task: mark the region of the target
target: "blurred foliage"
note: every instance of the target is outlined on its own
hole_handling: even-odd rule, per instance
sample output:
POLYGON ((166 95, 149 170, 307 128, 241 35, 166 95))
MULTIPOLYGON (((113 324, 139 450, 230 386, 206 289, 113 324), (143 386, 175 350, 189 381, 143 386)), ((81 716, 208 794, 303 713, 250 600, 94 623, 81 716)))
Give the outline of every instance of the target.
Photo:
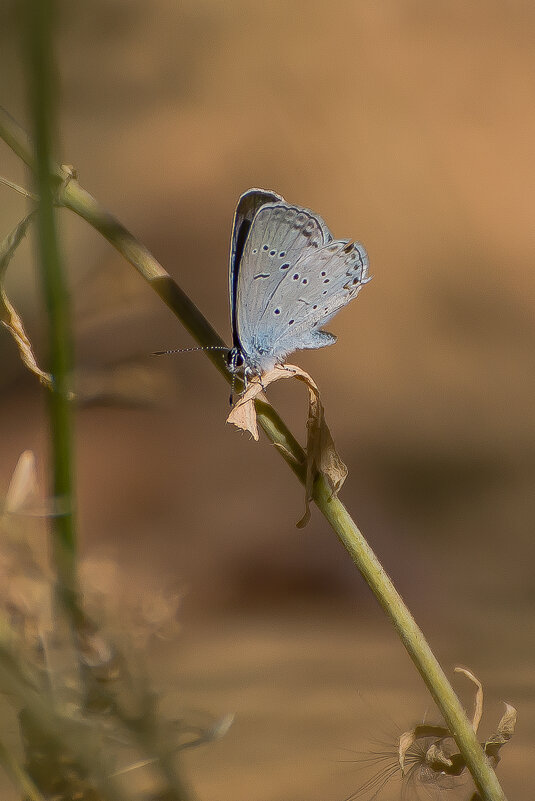
MULTIPOLYGON (((4 514, 0 521, 0 690, 19 716, 26 774, 43 796, 61 801, 163 797, 183 801, 191 796, 176 763, 181 752, 221 737, 232 723, 229 716, 218 721, 196 712, 179 719, 166 717, 162 691, 155 691, 149 683, 150 663, 143 655, 149 653, 153 637, 175 637, 181 595, 156 587, 141 594, 110 560, 82 563, 85 620, 74 631, 55 601, 55 574, 46 552, 46 511, 36 511, 36 484, 33 454, 25 452, 18 463, 4 503, 4 514), (137 781, 126 789, 123 780, 135 772, 137 781), (108 600, 112 596, 116 605, 113 609, 108 600)), ((13 754, 20 750, 16 743, 2 744, 11 764, 17 764, 13 754)))

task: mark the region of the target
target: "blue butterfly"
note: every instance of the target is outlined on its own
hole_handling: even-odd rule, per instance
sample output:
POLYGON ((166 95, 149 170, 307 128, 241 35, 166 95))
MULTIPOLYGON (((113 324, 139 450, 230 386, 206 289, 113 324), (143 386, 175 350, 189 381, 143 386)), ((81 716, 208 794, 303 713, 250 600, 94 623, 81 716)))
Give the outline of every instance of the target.
POLYGON ((363 285, 369 281, 367 254, 362 244, 348 240, 335 240, 321 217, 307 209, 287 203, 279 194, 261 189, 250 189, 240 197, 234 216, 229 267, 229 290, 233 346, 227 359, 231 373, 243 372, 244 378, 259 376, 285 361, 286 357, 295 350, 320 348, 335 343, 336 337, 322 328, 337 312, 357 296, 363 285))

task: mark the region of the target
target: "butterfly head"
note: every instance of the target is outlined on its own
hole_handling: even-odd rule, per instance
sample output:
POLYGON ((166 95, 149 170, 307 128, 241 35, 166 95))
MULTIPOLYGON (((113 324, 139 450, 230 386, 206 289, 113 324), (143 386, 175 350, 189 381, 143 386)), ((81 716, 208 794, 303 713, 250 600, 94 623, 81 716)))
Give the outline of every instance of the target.
POLYGON ((243 370, 245 362, 243 355, 240 349, 235 346, 228 351, 227 358, 227 364, 229 372, 233 375, 235 375, 243 370))

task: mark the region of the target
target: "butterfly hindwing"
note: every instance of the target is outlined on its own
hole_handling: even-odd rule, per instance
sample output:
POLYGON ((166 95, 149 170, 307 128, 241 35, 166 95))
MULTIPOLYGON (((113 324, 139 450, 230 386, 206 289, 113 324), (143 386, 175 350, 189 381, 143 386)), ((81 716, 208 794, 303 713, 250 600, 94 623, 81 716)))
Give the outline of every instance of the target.
POLYGON ((297 349, 319 348, 333 343, 337 338, 321 329, 341 309, 355 298, 367 279, 368 259, 363 245, 345 240, 335 240, 325 245, 313 254, 304 254, 297 262, 291 277, 291 284, 282 292, 275 292, 258 323, 260 330, 265 325, 269 326, 269 319, 278 316, 278 330, 270 345, 277 360, 297 349), (275 313, 280 308, 280 315, 275 313))

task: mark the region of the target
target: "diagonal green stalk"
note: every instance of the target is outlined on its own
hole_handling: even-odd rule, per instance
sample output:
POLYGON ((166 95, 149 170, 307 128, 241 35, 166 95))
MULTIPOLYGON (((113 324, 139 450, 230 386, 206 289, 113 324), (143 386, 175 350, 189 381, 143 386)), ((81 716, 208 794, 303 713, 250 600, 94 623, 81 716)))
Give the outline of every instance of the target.
POLYGON ((50 371, 52 375, 52 387, 48 397, 51 443, 53 497, 60 499, 64 512, 53 519, 53 550, 57 573, 57 592, 62 605, 72 614, 76 608, 76 539, 74 515, 73 450, 73 425, 71 403, 72 343, 69 300, 60 251, 56 221, 55 196, 57 180, 50 174, 53 161, 55 121, 55 93, 52 51, 53 0, 24 0, 28 95, 29 107, 35 147, 30 162, 33 168, 35 188, 40 200, 37 211, 38 253, 41 271, 41 279, 47 310, 50 371))
MULTIPOLYGON (((348 552, 393 624, 443 716, 457 744, 481 796, 484 801, 507 801, 495 773, 486 758, 463 708, 423 634, 377 558, 341 501, 333 495, 320 475, 314 485, 314 501, 348 552)), ((73 178, 56 166, 55 174, 63 183, 58 192, 58 202, 75 212, 100 232, 141 274, 175 314, 201 346, 224 345, 222 339, 187 296, 151 254, 73 178)), ((304 451, 271 405, 264 402, 257 402, 258 419, 264 431, 303 484, 305 480, 304 451)), ((31 161, 31 151, 26 134, 8 114, 0 108, 0 135, 25 162, 31 161)), ((217 351, 208 351, 206 355, 226 379, 230 381, 224 357, 217 351)))

